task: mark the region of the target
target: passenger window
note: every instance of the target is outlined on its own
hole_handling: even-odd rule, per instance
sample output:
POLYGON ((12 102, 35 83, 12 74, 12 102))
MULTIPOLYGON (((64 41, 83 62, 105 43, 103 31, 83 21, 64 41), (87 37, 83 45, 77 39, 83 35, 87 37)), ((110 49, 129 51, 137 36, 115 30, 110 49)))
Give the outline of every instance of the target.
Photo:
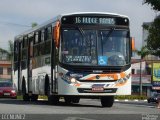
POLYGON ((34 42, 35 44, 39 42, 39 40, 38 35, 39 37, 38 32, 36 32, 35 37, 35 41, 34 42))
POLYGON ((34 57, 38 56, 39 54, 39 45, 35 45, 34 47, 34 51, 33 54, 34 52, 34 57))
POLYGON ((45 54, 49 54, 51 51, 51 41, 47 41, 45 47, 45 54))
POLYGON ((41 32, 41 40, 43 43, 45 35, 43 34, 45 34, 43 29, 41 32))
POLYGON ((44 42, 40 44, 40 50, 39 48, 40 53, 38 54, 42 55, 45 55, 45 42, 44 42))
POLYGON ((50 40, 52 37, 52 31, 51 27, 48 27, 47 30, 47 40, 50 40))

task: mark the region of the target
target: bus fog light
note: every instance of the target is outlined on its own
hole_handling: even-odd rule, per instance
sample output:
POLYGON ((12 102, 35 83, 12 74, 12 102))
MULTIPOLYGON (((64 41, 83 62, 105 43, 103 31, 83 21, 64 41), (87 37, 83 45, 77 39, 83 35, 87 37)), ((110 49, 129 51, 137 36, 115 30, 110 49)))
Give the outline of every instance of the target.
POLYGON ((76 79, 74 78, 72 78, 70 79, 71 83, 75 83, 76 81, 76 79))

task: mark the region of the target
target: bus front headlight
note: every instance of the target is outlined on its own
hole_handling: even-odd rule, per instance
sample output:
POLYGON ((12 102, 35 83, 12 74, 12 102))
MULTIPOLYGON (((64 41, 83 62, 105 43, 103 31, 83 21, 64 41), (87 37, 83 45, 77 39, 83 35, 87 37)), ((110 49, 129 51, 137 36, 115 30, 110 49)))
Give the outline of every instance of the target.
POLYGON ((71 83, 75 83, 76 81, 76 79, 74 78, 72 78, 70 79, 71 83))
POLYGON ((130 74, 128 74, 128 75, 123 78, 122 78, 116 81, 118 82, 115 83, 119 84, 122 84, 126 83, 129 78, 130 78, 130 74))

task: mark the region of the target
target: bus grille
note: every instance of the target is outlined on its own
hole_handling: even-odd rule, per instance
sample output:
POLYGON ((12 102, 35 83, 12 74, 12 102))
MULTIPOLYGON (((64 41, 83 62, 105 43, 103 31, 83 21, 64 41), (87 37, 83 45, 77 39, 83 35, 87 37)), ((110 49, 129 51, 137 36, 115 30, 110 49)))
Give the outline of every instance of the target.
POLYGON ((78 92, 81 93, 116 93, 117 89, 118 88, 108 88, 110 89, 106 88, 108 89, 104 89, 104 91, 100 92, 96 92, 91 90, 93 89, 89 88, 77 88, 78 92))

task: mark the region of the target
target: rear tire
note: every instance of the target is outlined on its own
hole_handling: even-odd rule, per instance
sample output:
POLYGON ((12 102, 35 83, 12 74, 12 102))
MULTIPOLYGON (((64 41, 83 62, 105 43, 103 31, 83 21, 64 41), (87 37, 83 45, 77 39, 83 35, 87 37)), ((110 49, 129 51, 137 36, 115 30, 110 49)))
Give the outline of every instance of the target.
POLYGON ((59 102, 59 96, 55 96, 51 95, 49 97, 48 95, 48 100, 49 104, 53 105, 57 105, 59 102))
POLYGON ((26 85, 24 77, 23 78, 22 85, 22 89, 23 101, 30 101, 30 97, 27 93, 26 95, 26 85))
POLYGON ((28 94, 24 94, 23 97, 23 101, 30 101, 30 96, 28 94))
POLYGON ((114 96, 104 96, 106 97, 101 97, 101 103, 102 107, 112 107, 114 102, 114 96))
POLYGON ((33 94, 31 97, 31 101, 37 101, 38 99, 38 95, 33 94))
POLYGON ((74 97, 76 98, 72 98, 72 103, 79 103, 80 99, 79 97, 74 97))
POLYGON ((64 97, 65 103, 67 104, 71 104, 72 100, 72 98, 67 96, 68 97, 64 97))

